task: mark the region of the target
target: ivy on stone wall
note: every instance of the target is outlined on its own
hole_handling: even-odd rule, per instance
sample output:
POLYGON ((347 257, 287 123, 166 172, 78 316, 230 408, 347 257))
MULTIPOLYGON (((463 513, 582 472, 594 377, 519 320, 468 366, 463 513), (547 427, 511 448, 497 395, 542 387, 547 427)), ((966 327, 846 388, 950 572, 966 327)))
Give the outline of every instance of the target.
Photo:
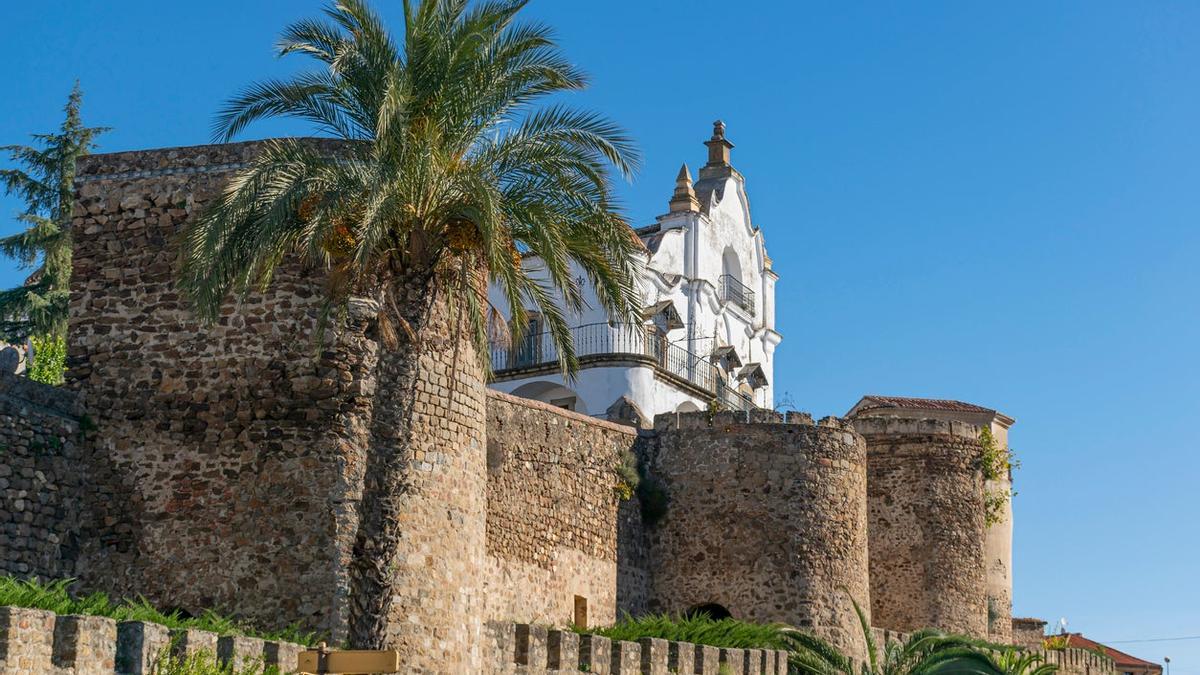
MULTIPOLYGON (((1012 470, 1019 467, 1019 463, 1010 447, 1001 447, 988 427, 984 427, 980 433, 979 440, 982 449, 981 466, 984 479, 988 482, 996 482, 1006 479, 1011 479, 1012 470)), ((984 501, 985 511, 985 523, 989 527, 1003 521, 1006 507, 1016 493, 1010 488, 1002 488, 994 485, 985 489, 984 501)))

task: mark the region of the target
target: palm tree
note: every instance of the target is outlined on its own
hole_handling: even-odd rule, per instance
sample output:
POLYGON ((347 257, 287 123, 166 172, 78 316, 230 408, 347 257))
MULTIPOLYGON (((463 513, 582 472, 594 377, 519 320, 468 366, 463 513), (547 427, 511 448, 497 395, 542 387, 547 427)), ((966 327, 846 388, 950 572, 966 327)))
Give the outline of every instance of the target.
POLYGON ((558 344, 564 371, 576 367, 567 317, 584 306, 583 276, 592 284, 601 305, 620 321, 638 311, 634 278, 642 247, 615 203, 611 187, 615 175, 632 176, 638 162, 636 149, 616 125, 594 114, 540 104, 548 96, 585 87, 585 76, 565 59, 546 26, 516 20, 527 0, 428 0, 403 2, 403 36, 396 42, 364 0, 341 0, 325 8, 325 20, 302 20, 283 31, 278 54, 304 54, 320 62, 319 70, 252 86, 230 101, 215 123, 217 140, 229 141, 257 119, 280 116, 308 120, 323 134, 343 141, 336 148, 299 140, 273 140, 183 234, 181 284, 202 317, 212 321, 230 296, 242 297, 266 285, 284 262, 298 260, 325 279, 327 319, 345 317, 352 298, 369 298, 381 341, 360 520, 350 567, 349 641, 361 648, 418 641, 405 630, 454 631, 469 603, 481 603, 473 560, 483 556, 482 503, 484 461, 482 419, 486 342, 495 310, 485 300, 488 282, 502 292, 515 335, 524 330, 531 304, 558 344))
POLYGON ((1005 675, 1052 675, 1060 670, 1057 664, 1046 663, 1045 658, 1041 655, 1021 649, 1009 648, 996 655, 994 659, 1005 675))
MULTIPOLYGON (((865 614, 857 602, 853 601, 867 650, 866 661, 858 666, 859 675, 1005 675, 1005 671, 991 656, 1000 646, 965 636, 948 634, 932 629, 924 629, 911 633, 902 641, 889 641, 880 654, 873 631, 865 614)), ((795 645, 790 658, 790 665, 793 672, 817 675, 856 675, 853 661, 819 638, 796 631, 792 638, 795 645)))

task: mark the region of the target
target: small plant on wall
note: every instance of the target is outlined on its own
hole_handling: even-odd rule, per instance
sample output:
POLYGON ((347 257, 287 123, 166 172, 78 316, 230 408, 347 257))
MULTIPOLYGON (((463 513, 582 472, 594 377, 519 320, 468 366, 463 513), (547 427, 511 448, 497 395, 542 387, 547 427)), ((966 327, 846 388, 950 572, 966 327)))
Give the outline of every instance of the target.
POLYGON ((622 451, 619 464, 614 469, 617 479, 614 491, 622 502, 631 499, 637 491, 641 481, 636 454, 630 448, 622 451))
POLYGON ((1010 488, 1002 488, 995 484, 1004 479, 1011 479, 1011 471, 1021 466, 1010 447, 1000 445, 988 427, 984 427, 980 433, 979 440, 982 449, 981 466, 984 480, 994 484, 984 488, 985 524, 990 527, 1003 521, 1006 507, 1016 493, 1010 488))

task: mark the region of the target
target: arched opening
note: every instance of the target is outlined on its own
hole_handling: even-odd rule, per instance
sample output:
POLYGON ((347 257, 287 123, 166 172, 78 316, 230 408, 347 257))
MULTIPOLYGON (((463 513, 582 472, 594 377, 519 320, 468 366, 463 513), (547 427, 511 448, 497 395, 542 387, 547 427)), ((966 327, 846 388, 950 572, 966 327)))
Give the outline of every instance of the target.
POLYGON ((696 412, 700 412, 700 407, 692 401, 684 401, 676 408, 676 412, 685 413, 696 412))
POLYGON ((690 618, 695 618, 706 617, 716 621, 733 617, 728 609, 721 605, 716 603, 704 603, 691 608, 684 614, 690 618))
POLYGON ((739 284, 743 284, 742 270, 739 257, 736 252, 731 246, 727 246, 724 250, 722 257, 722 274, 731 278, 739 284))
POLYGON ((545 381, 538 381, 525 384, 512 391, 512 395, 542 402, 567 410, 588 414, 585 403, 576 392, 558 383, 545 381))
POLYGON ((754 294, 746 284, 743 274, 740 259, 732 247, 726 247, 722 256, 722 274, 719 280, 718 289, 720 301, 733 303, 752 313, 754 305, 754 294))

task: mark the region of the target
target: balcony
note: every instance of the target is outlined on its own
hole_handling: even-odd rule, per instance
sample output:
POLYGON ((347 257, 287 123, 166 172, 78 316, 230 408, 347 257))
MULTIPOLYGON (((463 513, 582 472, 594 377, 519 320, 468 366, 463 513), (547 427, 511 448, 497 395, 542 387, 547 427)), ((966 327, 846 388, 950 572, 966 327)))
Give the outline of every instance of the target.
POLYGON ((746 311, 751 316, 755 316, 755 294, 753 290, 743 284, 737 279, 730 275, 721 275, 718 281, 718 295, 720 302, 731 302, 746 311))
MULTIPOLYGON (((728 386, 720 370, 709 358, 695 354, 677 344, 672 343, 652 326, 637 324, 621 324, 597 323, 571 329, 575 352, 582 369, 609 361, 638 361, 652 366, 661 374, 701 390, 725 408, 735 410, 747 410, 755 407, 752 398, 728 386)), ((490 351, 491 366, 497 378, 520 376, 523 371, 553 370, 558 367, 559 351, 549 332, 531 333, 510 345, 506 342, 493 342, 490 351)))

